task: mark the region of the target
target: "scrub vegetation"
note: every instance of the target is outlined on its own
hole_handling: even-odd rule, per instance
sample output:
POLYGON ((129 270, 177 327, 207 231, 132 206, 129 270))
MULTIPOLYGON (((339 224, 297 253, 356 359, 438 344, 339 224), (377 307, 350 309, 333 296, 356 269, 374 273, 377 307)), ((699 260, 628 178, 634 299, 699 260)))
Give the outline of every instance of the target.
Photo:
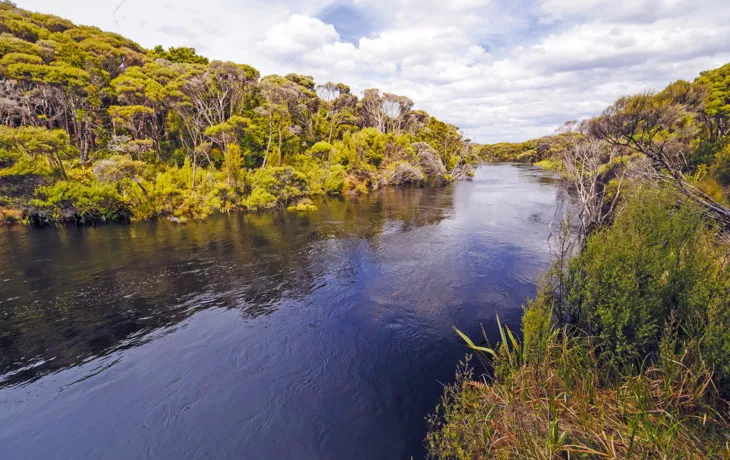
POLYGON ((318 195, 364 194, 387 185, 407 186, 438 185, 469 177, 476 158, 469 142, 456 127, 414 108, 412 99, 369 88, 358 98, 346 84, 334 82, 316 83, 310 76, 294 74, 261 76, 251 65, 209 60, 191 48, 145 49, 120 35, 85 26, 79 26, 59 17, 26 11, 5 0, 0 6, 0 221, 46 224, 55 222, 88 223, 137 220, 162 217, 178 221, 201 219, 213 213, 243 209, 256 210, 290 206, 302 211, 315 208, 301 199, 318 195))
POLYGON ((525 306, 520 339, 504 324, 496 347, 482 346, 460 333, 482 364, 476 368, 467 360, 460 366, 455 383, 446 387, 442 402, 431 418, 427 444, 432 458, 726 458, 730 455, 730 281, 729 199, 730 183, 724 172, 730 146, 730 69, 729 65, 704 73, 692 83, 678 81, 662 91, 621 98, 596 119, 567 123, 556 135, 519 144, 480 146, 481 154, 494 161, 519 161, 539 164, 560 172, 576 203, 576 214, 551 241, 555 261, 541 280, 538 295, 525 306))

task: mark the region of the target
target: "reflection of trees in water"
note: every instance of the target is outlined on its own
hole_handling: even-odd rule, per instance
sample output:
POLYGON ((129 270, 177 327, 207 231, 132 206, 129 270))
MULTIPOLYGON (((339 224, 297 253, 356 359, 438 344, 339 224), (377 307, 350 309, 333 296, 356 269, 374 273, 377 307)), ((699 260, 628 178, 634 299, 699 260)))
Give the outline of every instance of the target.
POLYGON ((80 364, 90 357, 109 353, 119 348, 139 345, 147 332, 175 325, 197 311, 208 308, 239 308, 244 316, 251 318, 274 311, 283 299, 306 298, 325 276, 333 276, 345 282, 358 274, 349 257, 362 250, 362 240, 369 241, 387 231, 406 231, 414 227, 437 224, 453 211, 451 190, 413 189, 408 190, 386 190, 361 199, 326 199, 319 211, 305 214, 279 213, 245 214, 214 217, 207 221, 183 226, 160 222, 83 229, 69 228, 38 230, 12 228, 0 233, 0 281, 4 280, 0 302, 0 387, 31 381, 51 372, 80 364))

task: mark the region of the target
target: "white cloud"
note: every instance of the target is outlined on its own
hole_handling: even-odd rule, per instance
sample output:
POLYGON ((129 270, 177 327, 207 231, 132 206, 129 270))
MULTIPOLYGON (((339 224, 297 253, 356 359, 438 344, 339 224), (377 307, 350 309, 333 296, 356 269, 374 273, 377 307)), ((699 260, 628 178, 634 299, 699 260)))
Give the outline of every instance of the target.
POLYGON ((565 120, 594 115, 621 94, 661 88, 677 78, 693 79, 699 71, 721 65, 730 59, 730 11, 721 0, 353 0, 349 12, 366 11, 370 26, 352 41, 352 30, 337 30, 349 22, 329 24, 318 18, 318 12, 349 2, 345 0, 246 0, 214 0, 204 3, 188 0, 147 1, 127 0, 114 17, 119 0, 17 0, 22 7, 68 17, 79 24, 91 24, 129 36, 143 45, 194 46, 209 57, 253 64, 263 73, 310 73, 319 81, 343 81, 359 92, 372 86, 411 97, 417 105, 444 120, 459 125, 476 141, 522 140, 550 133, 565 120))
POLYGON ((318 19, 299 14, 292 14, 287 21, 273 25, 266 33, 264 40, 257 43, 260 52, 264 54, 287 58, 305 53, 309 50, 320 48, 339 39, 339 35, 331 24, 326 24, 318 19))

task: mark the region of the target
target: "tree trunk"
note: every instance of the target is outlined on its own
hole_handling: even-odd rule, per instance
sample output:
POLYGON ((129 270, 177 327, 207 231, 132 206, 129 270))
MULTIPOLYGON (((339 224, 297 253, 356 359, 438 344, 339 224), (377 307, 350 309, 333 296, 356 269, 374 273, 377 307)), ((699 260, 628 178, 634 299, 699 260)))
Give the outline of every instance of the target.
POLYGON ((281 116, 279 120, 278 135, 278 146, 279 160, 279 164, 281 165, 283 161, 282 148, 282 121, 281 116))
POLYGON ((195 190, 195 183, 197 168, 197 153, 195 149, 193 151, 192 174, 191 189, 195 190))
POLYGON ((270 150, 271 142, 273 134, 273 113, 270 113, 269 122, 269 134, 265 156, 262 165, 262 170, 266 165, 267 160, 270 150))

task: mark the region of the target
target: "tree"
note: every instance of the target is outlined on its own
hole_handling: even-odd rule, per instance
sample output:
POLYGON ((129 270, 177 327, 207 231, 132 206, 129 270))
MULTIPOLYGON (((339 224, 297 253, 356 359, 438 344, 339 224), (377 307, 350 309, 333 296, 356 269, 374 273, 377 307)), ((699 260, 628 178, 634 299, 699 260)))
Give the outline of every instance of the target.
POLYGON ((358 109, 361 121, 364 127, 373 127, 378 130, 378 132, 384 133, 386 129, 386 114, 383 105, 383 100, 378 89, 367 89, 364 92, 359 104, 358 109))
POLYGON ((95 164, 93 170, 95 174, 102 182, 119 183, 124 179, 129 179, 135 183, 140 189, 147 200, 151 201, 150 197, 146 189, 141 182, 145 169, 145 162, 133 160, 126 156, 115 156, 108 159, 102 160, 95 164))
POLYGON ((564 172, 580 205, 579 217, 581 224, 579 235, 581 242, 585 242, 587 237, 596 229, 608 223, 613 217, 615 209, 620 197, 625 173, 625 169, 621 163, 613 161, 619 159, 621 152, 620 148, 612 145, 593 137, 582 136, 579 140, 572 145, 567 146, 558 152, 564 172))
POLYGON ((645 155, 652 163, 657 179, 670 182, 706 209, 710 215, 726 226, 730 226, 730 210, 696 187, 690 184, 685 175, 688 165, 686 156, 699 131, 687 102, 678 99, 673 91, 666 91, 658 94, 645 93, 619 99, 600 116, 591 120, 588 125, 588 133, 612 145, 631 149, 645 155))
POLYGON ((117 127, 122 127, 127 129, 132 135, 133 139, 141 139, 144 134, 145 128, 148 122, 155 114, 154 110, 148 107, 137 105, 131 105, 129 106, 110 106, 108 110, 112 120, 114 132, 116 134, 117 127))
POLYGON ((278 136, 278 152, 282 156, 284 133, 284 128, 289 127, 291 122, 291 111, 297 112, 299 110, 298 103, 300 99, 300 86, 288 79, 276 76, 270 76, 264 78, 261 83, 261 88, 265 101, 258 113, 269 118, 269 132, 266 151, 263 162, 262 168, 266 166, 270 151, 274 127, 276 124, 278 136))
POLYGON ((225 122, 208 128, 205 130, 205 134, 211 141, 216 143, 221 149, 221 151, 226 152, 229 150, 229 146, 236 142, 242 133, 244 128, 249 124, 250 120, 238 115, 234 115, 225 122))
POLYGON ((64 179, 67 177, 62 160, 72 152, 67 135, 63 130, 50 130, 39 127, 27 127, 11 128, 0 125, 0 151, 5 151, 14 154, 26 155, 32 158, 41 157, 45 157, 50 167, 58 170, 64 179))
POLYGON ((386 130, 399 135, 405 122, 408 118, 409 113, 414 104, 412 100, 404 96, 400 96, 390 93, 385 93, 382 102, 382 109, 386 117, 386 130))
POLYGON ((165 59, 174 63, 197 64, 205 65, 209 63, 208 59, 205 57, 197 54, 195 48, 189 47, 170 47, 166 52, 161 45, 157 45, 150 53, 151 57, 158 59, 165 59))
POLYGON ((703 112, 706 117, 705 120, 709 133, 710 140, 716 140, 728 134, 730 114, 730 63, 720 68, 710 71, 702 72, 696 82, 697 84, 702 86, 707 92, 706 101, 703 108, 703 112))
POLYGON ((352 117, 354 109, 357 103, 357 97, 351 94, 349 87, 341 83, 337 84, 330 82, 317 87, 317 93, 324 102, 325 118, 329 124, 329 128, 327 142, 331 144, 333 135, 336 129, 342 124, 352 117))
POLYGON ((73 136, 82 162, 86 162, 95 141, 95 135, 94 130, 97 125, 96 113, 99 101, 96 96, 99 87, 93 85, 91 73, 58 61, 49 65, 37 64, 13 64, 7 67, 7 72, 10 77, 15 79, 35 82, 39 86, 47 88, 41 93, 51 96, 48 108, 53 118, 57 118, 66 132, 73 136))
POLYGON ((161 143, 166 133, 164 123, 168 113, 175 99, 175 92, 167 88, 167 84, 179 74, 175 71, 158 64, 148 64, 143 67, 131 67, 122 75, 111 81, 111 85, 115 92, 120 103, 137 107, 137 112, 144 112, 148 114, 138 134, 138 139, 142 134, 142 128, 154 141, 158 159, 161 159, 162 148, 161 143))

